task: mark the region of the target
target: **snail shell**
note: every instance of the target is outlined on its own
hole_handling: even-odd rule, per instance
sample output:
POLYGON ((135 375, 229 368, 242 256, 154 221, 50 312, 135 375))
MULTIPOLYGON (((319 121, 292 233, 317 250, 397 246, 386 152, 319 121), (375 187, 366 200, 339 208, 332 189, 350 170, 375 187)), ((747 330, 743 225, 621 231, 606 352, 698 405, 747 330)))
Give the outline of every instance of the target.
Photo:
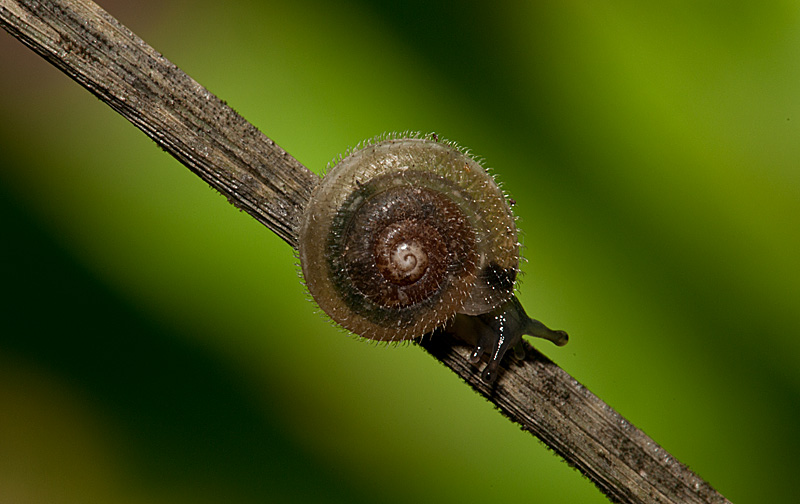
POLYGON ((519 261, 519 249, 514 219, 503 194, 489 174, 473 159, 451 144, 424 138, 386 139, 356 150, 333 167, 314 191, 301 225, 299 254, 306 285, 317 303, 333 320, 354 333, 374 340, 401 340, 419 337, 444 324, 458 313, 473 315, 489 312, 512 297, 519 261))
POLYGON ((547 338, 559 344, 565 343, 567 334, 534 327, 513 294, 519 263, 519 246, 515 222, 505 196, 490 175, 467 153, 433 135, 429 137, 393 138, 371 143, 357 149, 333 166, 313 192, 299 228, 299 254, 304 280, 313 298, 328 316, 347 330, 372 340, 395 341, 416 338, 441 327, 476 345, 471 359, 476 363, 485 352, 490 351, 490 363, 483 375, 486 381, 493 381, 496 369, 506 350, 520 343, 523 332, 547 338))

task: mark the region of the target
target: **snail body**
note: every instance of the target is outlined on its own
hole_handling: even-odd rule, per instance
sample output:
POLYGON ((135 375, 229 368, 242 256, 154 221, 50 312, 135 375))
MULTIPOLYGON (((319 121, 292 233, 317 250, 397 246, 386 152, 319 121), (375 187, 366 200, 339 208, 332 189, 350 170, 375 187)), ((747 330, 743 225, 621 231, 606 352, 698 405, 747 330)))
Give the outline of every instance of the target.
MULTIPOLYGON (((434 137, 392 138, 362 146, 334 165, 315 189, 303 215, 299 233, 299 256, 305 283, 320 308, 342 327, 365 338, 383 341, 397 341, 418 338, 437 329, 448 330, 477 345, 472 357, 476 363, 487 349, 491 349, 489 365, 483 379, 490 381, 506 350, 516 345, 529 327, 518 323, 513 337, 508 323, 493 324, 499 320, 529 320, 513 294, 519 266, 519 246, 514 218, 503 193, 481 165, 457 147, 434 137), (523 315, 503 316, 510 309, 523 315)), ((548 339, 566 343, 566 333, 552 331, 548 339)))

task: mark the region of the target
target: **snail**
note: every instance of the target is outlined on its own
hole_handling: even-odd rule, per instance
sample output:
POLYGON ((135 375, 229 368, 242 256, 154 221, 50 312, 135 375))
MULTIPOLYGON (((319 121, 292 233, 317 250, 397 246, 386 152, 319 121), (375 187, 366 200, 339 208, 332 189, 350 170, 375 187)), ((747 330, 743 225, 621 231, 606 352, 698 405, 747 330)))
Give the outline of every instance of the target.
POLYGON ((334 322, 351 332, 374 341, 398 341, 419 338, 436 330, 447 331, 474 346, 469 360, 477 365, 486 353, 489 360, 480 377, 489 384, 496 378, 499 365, 508 349, 522 350, 521 341, 524 334, 547 339, 560 346, 567 343, 567 333, 548 329, 543 323, 530 319, 513 293, 519 270, 519 245, 514 217, 504 195, 490 174, 465 151, 433 134, 425 136, 391 137, 366 143, 334 164, 314 190, 300 222, 298 254, 305 284, 316 303, 334 322))

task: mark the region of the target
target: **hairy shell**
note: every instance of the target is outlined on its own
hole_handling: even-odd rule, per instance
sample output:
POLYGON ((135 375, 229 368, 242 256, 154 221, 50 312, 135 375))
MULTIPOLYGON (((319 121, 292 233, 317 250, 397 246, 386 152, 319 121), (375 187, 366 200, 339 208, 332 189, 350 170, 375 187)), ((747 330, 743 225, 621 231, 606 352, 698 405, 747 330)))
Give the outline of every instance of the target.
POLYGON ((519 262, 519 247, 514 219, 504 195, 492 178, 475 160, 453 145, 433 138, 400 138, 371 143, 353 152, 335 165, 315 189, 304 214, 299 232, 299 254, 304 280, 315 301, 337 323, 354 333, 374 340, 400 340, 418 337, 453 320, 456 314, 477 315, 491 312, 512 298, 519 262))

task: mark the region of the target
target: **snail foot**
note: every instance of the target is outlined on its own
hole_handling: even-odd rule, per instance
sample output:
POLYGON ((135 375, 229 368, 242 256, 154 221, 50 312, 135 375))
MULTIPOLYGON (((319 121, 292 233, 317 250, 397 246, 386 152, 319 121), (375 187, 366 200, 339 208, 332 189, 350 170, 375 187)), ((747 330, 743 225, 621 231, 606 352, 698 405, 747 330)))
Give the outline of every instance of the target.
POLYGON ((524 359, 524 347, 522 343, 522 335, 528 335, 549 340, 558 346, 564 346, 568 341, 567 332, 548 329, 541 321, 529 318, 517 298, 513 296, 507 302, 491 312, 475 316, 459 315, 452 327, 452 332, 461 339, 475 345, 468 360, 473 364, 478 364, 484 355, 488 355, 488 362, 481 374, 482 380, 488 384, 494 383, 499 373, 499 366, 509 349, 513 349, 516 359, 524 359))

